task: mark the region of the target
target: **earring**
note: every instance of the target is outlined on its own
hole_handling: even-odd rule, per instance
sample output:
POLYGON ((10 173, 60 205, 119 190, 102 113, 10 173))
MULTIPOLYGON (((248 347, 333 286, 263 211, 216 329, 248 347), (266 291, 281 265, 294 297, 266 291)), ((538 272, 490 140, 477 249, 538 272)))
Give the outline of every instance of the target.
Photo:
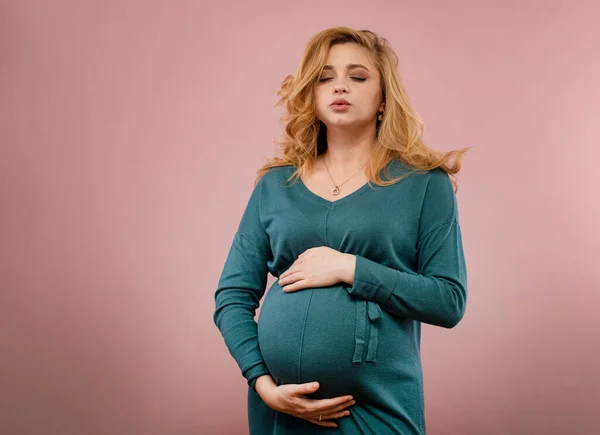
POLYGON ((381 121, 382 121, 383 117, 383 112, 379 112, 381 113, 378 115, 378 120, 381 121))

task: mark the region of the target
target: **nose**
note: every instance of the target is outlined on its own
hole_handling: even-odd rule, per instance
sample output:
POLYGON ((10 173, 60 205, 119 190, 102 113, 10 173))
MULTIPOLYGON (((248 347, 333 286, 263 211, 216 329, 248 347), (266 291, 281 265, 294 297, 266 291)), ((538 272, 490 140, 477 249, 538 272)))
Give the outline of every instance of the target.
POLYGON ((343 84, 337 84, 334 89, 334 92, 337 94, 346 93, 348 92, 346 86, 343 84))

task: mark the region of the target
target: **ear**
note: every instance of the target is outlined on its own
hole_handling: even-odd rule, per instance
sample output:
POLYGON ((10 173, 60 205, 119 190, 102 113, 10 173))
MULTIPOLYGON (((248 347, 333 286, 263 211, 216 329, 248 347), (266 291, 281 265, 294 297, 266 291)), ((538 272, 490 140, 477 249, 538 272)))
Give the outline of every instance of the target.
POLYGON ((382 102, 379 107, 379 112, 383 112, 385 108, 385 102, 382 102))

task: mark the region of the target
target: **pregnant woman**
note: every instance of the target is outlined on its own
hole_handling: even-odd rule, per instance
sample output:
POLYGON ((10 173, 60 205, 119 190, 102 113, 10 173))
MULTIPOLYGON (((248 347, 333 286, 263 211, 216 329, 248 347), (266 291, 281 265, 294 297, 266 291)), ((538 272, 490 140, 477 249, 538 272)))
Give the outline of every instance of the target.
POLYGON ((309 41, 296 75, 285 78, 279 95, 287 110, 282 153, 262 168, 235 235, 215 295, 216 306, 214 320, 248 384, 248 406, 250 434, 385 434, 422 435, 426 433, 420 349, 421 323, 453 328, 465 313, 467 276, 453 179, 467 149, 443 153, 424 146, 420 119, 410 105, 397 71, 397 57, 384 39, 369 31, 337 27, 320 32, 309 41), (278 278, 265 294, 268 273, 278 278), (258 323, 253 319, 263 297, 258 323))

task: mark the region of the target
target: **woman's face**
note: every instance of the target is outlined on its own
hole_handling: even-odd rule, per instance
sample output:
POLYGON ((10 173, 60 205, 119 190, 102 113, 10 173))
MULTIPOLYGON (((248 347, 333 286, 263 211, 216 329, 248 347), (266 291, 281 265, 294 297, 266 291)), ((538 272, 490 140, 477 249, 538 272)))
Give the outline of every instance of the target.
POLYGON ((382 96, 379 72, 372 63, 371 57, 366 48, 354 43, 335 44, 330 48, 323 71, 315 86, 316 112, 319 119, 329 128, 358 127, 376 123, 378 112, 383 110, 382 96), (338 105, 332 104, 338 99, 345 99, 350 105, 338 105))

